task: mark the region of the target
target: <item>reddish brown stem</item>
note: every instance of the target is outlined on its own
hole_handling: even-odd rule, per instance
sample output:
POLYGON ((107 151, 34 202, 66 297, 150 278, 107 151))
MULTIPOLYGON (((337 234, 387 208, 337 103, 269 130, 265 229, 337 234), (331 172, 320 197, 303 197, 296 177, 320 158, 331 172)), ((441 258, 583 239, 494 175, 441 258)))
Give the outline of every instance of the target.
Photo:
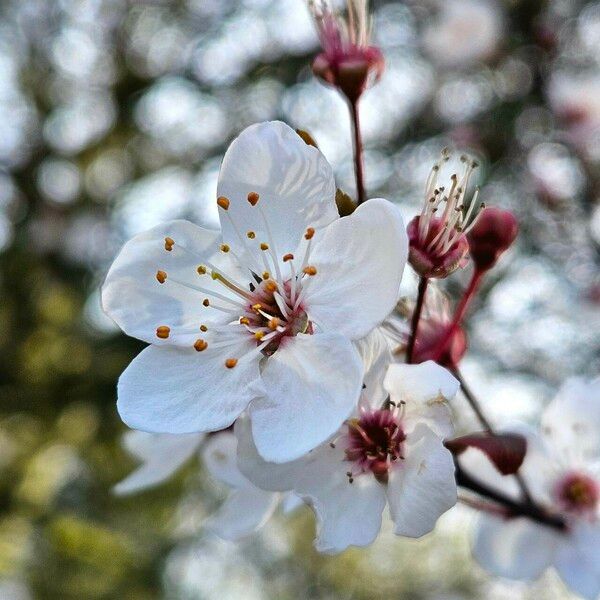
POLYGON ((406 356, 406 362, 410 365, 413 361, 414 349, 415 347, 418 331, 419 322, 421 317, 424 305, 427 287, 429 279, 425 277, 421 277, 419 282, 416 306, 412 316, 410 337, 408 342, 406 356))
POLYGON ((353 132, 354 163, 356 182, 357 204, 360 205, 366 200, 366 196, 364 180, 363 151, 362 138, 361 133, 359 116, 358 99, 350 100, 349 101, 353 132))

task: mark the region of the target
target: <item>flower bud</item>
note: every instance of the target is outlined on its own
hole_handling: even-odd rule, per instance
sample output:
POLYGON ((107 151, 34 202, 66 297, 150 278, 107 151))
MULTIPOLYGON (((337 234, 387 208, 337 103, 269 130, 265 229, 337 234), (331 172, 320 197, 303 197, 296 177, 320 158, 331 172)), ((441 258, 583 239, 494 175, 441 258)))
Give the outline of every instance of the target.
POLYGON ((337 88, 352 102, 356 102, 364 90, 380 78, 384 69, 384 57, 379 49, 370 45, 370 17, 368 11, 368 2, 364 0, 348 0, 347 17, 336 13, 329 2, 309 2, 323 51, 317 55, 312 64, 313 73, 326 83, 337 88))
POLYGON ((470 255, 478 270, 487 270, 493 267, 499 258, 513 243, 518 233, 518 223, 513 213, 494 207, 486 207, 480 213, 476 223, 467 235, 470 255))

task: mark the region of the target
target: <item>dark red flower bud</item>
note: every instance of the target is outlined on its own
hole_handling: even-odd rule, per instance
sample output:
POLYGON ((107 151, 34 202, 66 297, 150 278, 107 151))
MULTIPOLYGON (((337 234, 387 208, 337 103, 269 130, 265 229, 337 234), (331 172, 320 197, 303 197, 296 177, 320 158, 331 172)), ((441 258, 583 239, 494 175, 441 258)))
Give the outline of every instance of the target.
POLYGON ((487 270, 494 266, 499 258, 513 243, 518 233, 518 223, 513 213, 494 207, 486 207, 480 213, 475 224, 467 235, 470 255, 477 268, 481 270, 487 270))

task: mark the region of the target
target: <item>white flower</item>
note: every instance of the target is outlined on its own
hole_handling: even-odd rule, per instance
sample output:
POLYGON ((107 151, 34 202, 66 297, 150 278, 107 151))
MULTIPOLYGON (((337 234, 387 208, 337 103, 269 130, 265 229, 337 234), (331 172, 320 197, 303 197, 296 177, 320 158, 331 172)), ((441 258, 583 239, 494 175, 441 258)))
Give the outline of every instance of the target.
MULTIPOLYGON (((590 382, 575 378, 567 381, 544 412, 540 435, 527 430, 528 448, 521 472, 536 501, 563 515, 568 526, 565 532, 538 524, 525 518, 504 519, 486 514, 481 514, 474 544, 474 556, 486 570, 504 577, 527 581, 535 580, 549 567, 554 567, 567 586, 584 598, 595 600, 600 593, 600 469, 600 378, 590 382)), ((517 498, 519 491, 513 478, 503 478, 483 455, 475 449, 468 449, 460 458, 461 465, 480 480, 517 498)))
POLYGON ((431 531, 439 516, 456 503, 456 490, 453 459, 441 440, 452 431, 449 410, 446 401, 454 396, 459 384, 447 371, 430 361, 417 365, 396 364, 389 367, 384 383, 384 394, 367 382, 357 414, 342 426, 336 435, 301 459, 283 465, 264 462, 256 451, 247 419, 240 419, 234 427, 239 440, 238 463, 241 471, 254 483, 264 489, 284 491, 291 490, 314 508, 318 521, 316 549, 329 553, 339 552, 351 545, 365 546, 373 542, 380 529, 383 510, 387 502, 397 535, 419 537, 431 531))
POLYGON ((122 442, 126 450, 142 463, 136 470, 113 488, 116 495, 128 495, 156 486, 169 478, 188 460, 201 449, 202 462, 210 474, 218 481, 232 489, 221 507, 205 521, 205 527, 223 539, 238 540, 256 531, 268 520, 282 501, 284 512, 288 513, 296 508, 301 503, 298 498, 291 494, 284 496, 278 493, 266 492, 257 488, 240 473, 236 463, 237 441, 232 432, 228 431, 219 432, 207 438, 204 434, 155 434, 138 431, 127 431, 123 437, 122 442))
POLYGON ((437 64, 449 67, 462 67, 491 58, 496 51, 503 35, 504 21, 500 6, 495 0, 446 0, 438 3, 439 13, 436 19, 430 22, 423 34, 423 43, 426 51, 437 64))
POLYGON ((153 432, 182 433, 218 430, 228 427, 248 406, 257 447, 266 459, 279 462, 298 458, 330 436, 357 405, 363 374, 359 355, 351 342, 367 335, 394 307, 407 252, 407 241, 403 223, 395 206, 382 199, 369 200, 348 217, 338 218, 334 200, 335 186, 330 165, 316 148, 306 145, 294 131, 280 121, 250 126, 232 143, 223 160, 218 188, 222 232, 210 231, 181 220, 167 223, 129 240, 112 265, 103 288, 103 307, 125 332, 151 344, 131 364, 119 379, 118 410, 129 427, 153 432))

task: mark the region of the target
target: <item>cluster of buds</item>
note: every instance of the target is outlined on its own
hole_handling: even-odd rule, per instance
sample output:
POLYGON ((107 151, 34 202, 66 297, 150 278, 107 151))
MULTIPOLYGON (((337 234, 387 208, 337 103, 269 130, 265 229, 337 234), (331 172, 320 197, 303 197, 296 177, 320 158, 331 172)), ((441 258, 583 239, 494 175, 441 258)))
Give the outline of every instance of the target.
POLYGON ((309 6, 315 22, 323 51, 315 57, 312 67, 314 74, 327 83, 337 88, 352 102, 356 102, 365 89, 380 78, 384 69, 384 59, 380 50, 370 44, 371 25, 368 8, 368 0, 347 0, 347 11, 345 15, 338 12, 333 8, 328 0, 309 0, 309 6))

